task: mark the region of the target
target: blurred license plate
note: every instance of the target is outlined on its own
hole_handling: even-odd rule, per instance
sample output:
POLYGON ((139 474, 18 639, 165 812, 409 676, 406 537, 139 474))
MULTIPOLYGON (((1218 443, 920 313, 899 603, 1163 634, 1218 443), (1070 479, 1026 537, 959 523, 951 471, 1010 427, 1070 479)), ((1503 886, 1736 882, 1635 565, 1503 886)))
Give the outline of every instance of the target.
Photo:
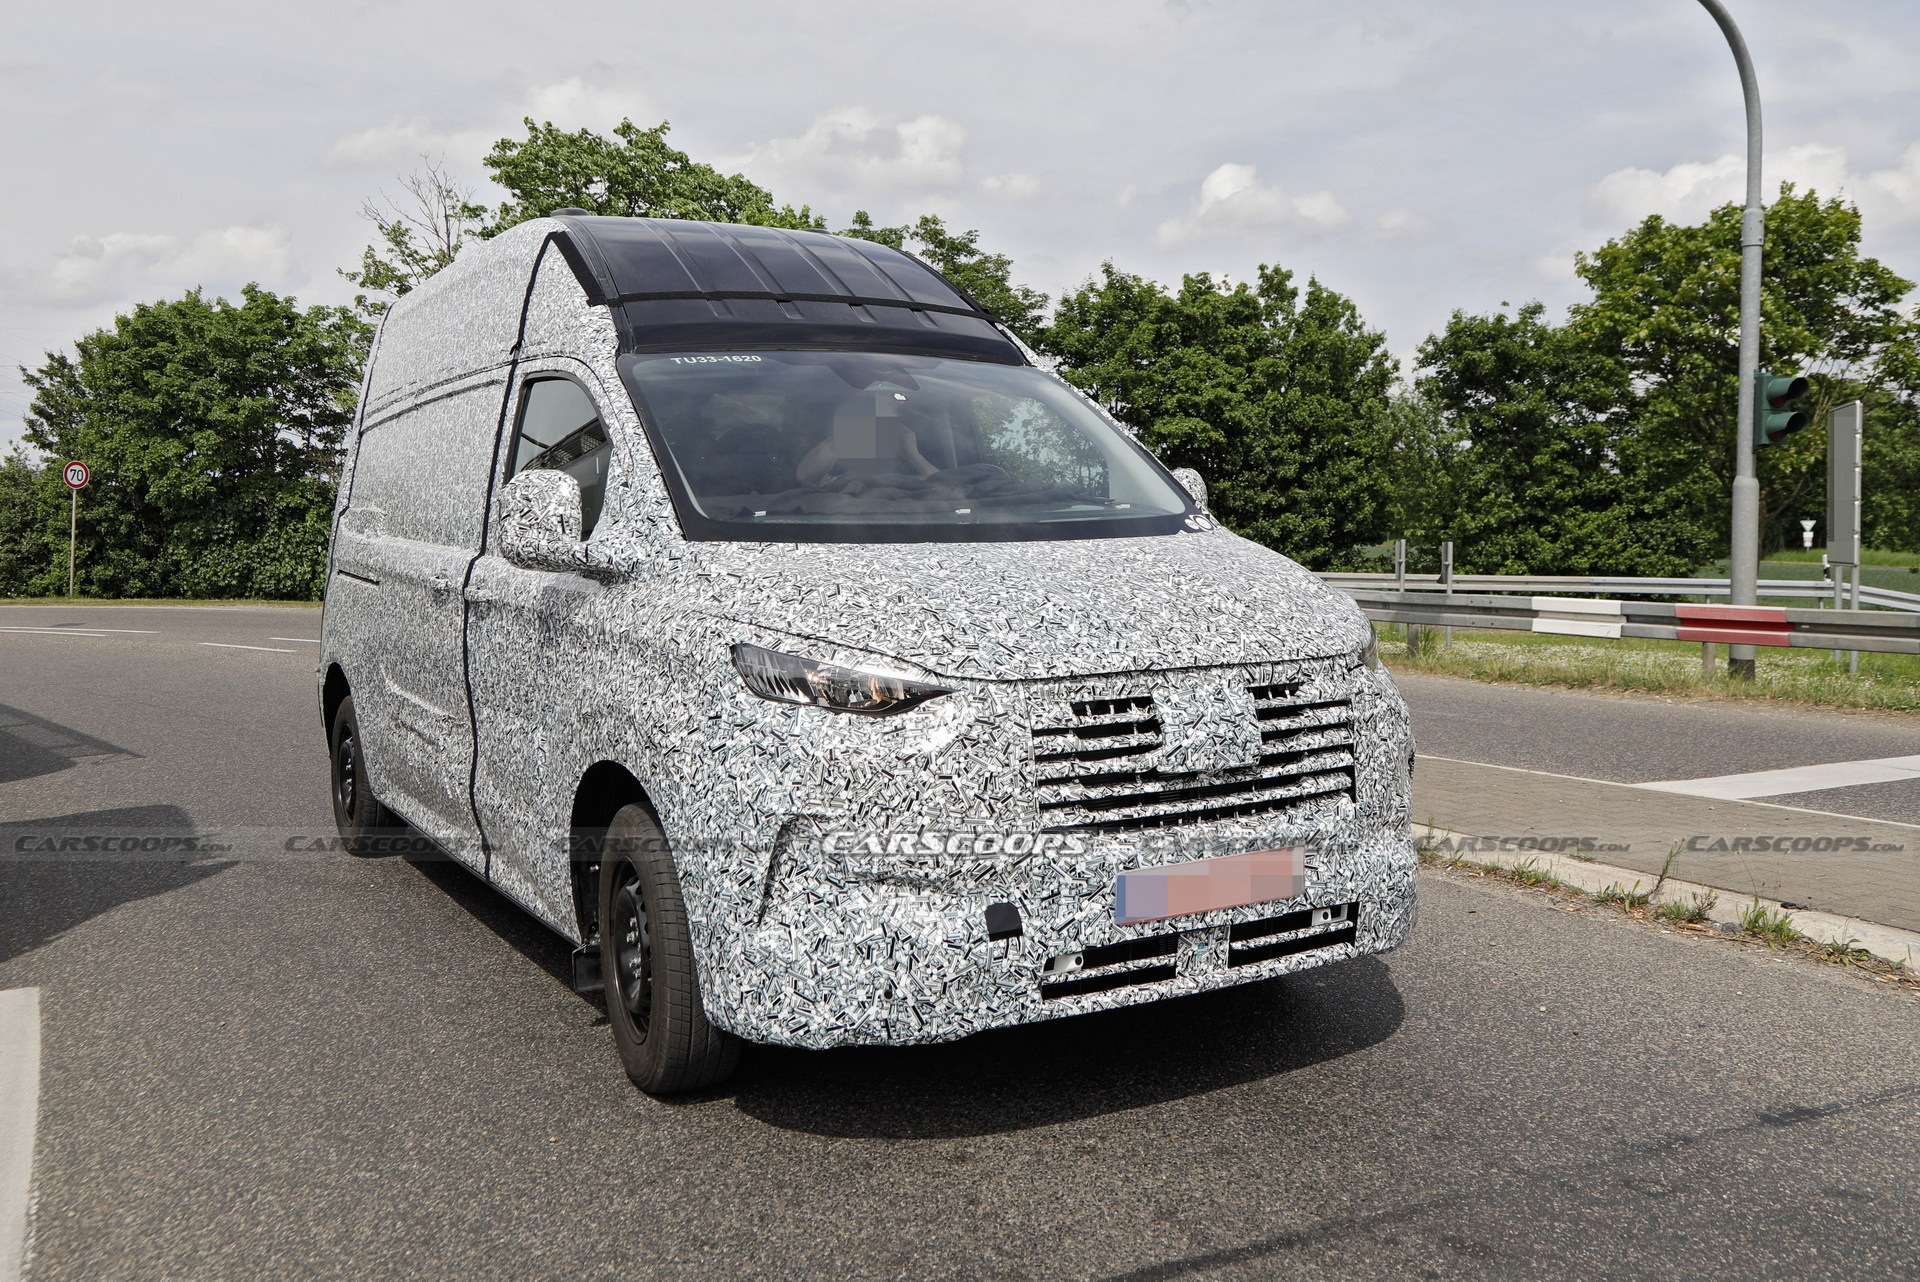
POLYGON ((1125 925, 1301 896, 1305 889, 1305 847, 1288 847, 1171 864, 1124 873, 1115 880, 1115 924, 1125 925))

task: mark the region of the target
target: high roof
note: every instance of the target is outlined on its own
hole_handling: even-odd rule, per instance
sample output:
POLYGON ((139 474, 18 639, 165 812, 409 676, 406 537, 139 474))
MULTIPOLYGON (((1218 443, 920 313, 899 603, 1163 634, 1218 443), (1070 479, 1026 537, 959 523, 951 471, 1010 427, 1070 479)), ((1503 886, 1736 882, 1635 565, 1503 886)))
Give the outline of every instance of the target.
POLYGON ((918 259, 885 245, 818 232, 670 219, 556 215, 566 234, 561 243, 591 302, 609 305, 622 326, 623 349, 634 351, 756 346, 851 347, 922 351, 1017 363, 1023 358, 979 303, 918 259))

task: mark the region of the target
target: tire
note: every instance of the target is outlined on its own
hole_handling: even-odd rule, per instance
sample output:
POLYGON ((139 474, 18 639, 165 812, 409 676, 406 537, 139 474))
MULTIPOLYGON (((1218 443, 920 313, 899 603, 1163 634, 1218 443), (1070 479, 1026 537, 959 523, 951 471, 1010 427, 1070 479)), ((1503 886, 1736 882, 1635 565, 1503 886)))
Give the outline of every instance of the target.
POLYGON ((364 747, 353 700, 349 695, 336 710, 329 736, 330 790, 337 827, 348 851, 360 857, 389 852, 381 847, 390 845, 401 824, 372 792, 368 782, 364 747))
POLYGON ((741 1041, 707 1021, 683 899, 673 858, 661 829, 644 807, 629 804, 617 813, 607 829, 601 851, 598 898, 599 949, 609 1020, 626 1074, 640 1090, 653 1095, 667 1095, 715 1085, 730 1076, 738 1062, 741 1041))

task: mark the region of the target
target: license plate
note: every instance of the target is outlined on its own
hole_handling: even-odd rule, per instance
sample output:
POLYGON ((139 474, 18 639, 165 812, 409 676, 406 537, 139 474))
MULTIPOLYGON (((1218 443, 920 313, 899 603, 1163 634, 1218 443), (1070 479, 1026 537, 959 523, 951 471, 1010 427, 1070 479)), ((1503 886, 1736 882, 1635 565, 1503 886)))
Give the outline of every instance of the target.
POLYGON ((1115 924, 1127 925, 1295 897, 1305 894, 1305 847, 1288 847, 1171 864, 1124 873, 1115 880, 1115 924))

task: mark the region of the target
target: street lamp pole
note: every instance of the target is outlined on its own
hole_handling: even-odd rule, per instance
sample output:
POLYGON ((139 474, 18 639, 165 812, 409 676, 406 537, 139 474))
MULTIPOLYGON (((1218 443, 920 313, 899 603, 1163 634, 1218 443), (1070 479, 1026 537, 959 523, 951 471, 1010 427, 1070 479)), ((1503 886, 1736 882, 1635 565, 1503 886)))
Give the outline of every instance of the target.
MULTIPOLYGON (((1760 339, 1760 297, 1764 216, 1761 197, 1762 135, 1761 108, 1757 81, 1747 46, 1735 22, 1720 0, 1700 0, 1724 33, 1738 68, 1745 101, 1747 136, 1746 201, 1741 228, 1740 329, 1738 364, 1738 408, 1735 429, 1735 478, 1733 482, 1729 572, 1731 604, 1751 606, 1757 603, 1759 536, 1759 494, 1752 429, 1760 339)), ((1728 676, 1746 680, 1754 678, 1755 648, 1749 644, 1729 646, 1728 676)))

